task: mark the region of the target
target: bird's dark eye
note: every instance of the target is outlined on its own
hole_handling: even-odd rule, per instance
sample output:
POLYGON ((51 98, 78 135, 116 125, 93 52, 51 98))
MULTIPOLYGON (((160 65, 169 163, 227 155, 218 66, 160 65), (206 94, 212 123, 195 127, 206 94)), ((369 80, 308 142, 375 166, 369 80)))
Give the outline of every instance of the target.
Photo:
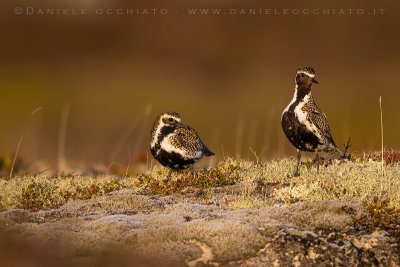
POLYGON ((172 122, 175 120, 173 118, 169 118, 169 121, 172 122))
POLYGON ((303 73, 301 73, 301 77, 304 77, 306 75, 303 73))

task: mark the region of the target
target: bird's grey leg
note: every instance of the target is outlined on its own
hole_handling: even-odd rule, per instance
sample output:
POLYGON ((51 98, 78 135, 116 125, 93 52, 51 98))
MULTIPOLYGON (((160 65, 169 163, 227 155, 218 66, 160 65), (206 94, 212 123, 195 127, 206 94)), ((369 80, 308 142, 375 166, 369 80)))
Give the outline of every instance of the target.
POLYGON ((170 169, 167 177, 166 180, 168 182, 170 178, 172 173, 172 169, 170 169))
POLYGON ((315 159, 317 166, 317 174, 319 171, 319 155, 317 151, 315 159))
POLYGON ((194 167, 193 163, 190 167, 190 173, 194 176, 196 176, 197 173, 196 172, 194 168, 194 167))
POLYGON ((297 159, 297 163, 296 170, 294 174, 294 177, 296 177, 300 176, 299 167, 301 156, 300 150, 296 150, 298 151, 297 159))

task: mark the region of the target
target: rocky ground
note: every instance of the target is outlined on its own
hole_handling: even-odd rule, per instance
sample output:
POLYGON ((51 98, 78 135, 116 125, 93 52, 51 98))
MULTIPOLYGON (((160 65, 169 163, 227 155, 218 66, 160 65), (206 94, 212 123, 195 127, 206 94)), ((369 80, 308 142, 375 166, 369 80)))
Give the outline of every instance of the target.
POLYGON ((192 190, 183 193, 166 196, 145 195, 142 190, 121 190, 87 200, 79 200, 71 201, 58 209, 45 210, 34 212, 18 209, 11 209, 0 213, 1 240, 0 245, 0 266, 43 266, 134 266, 355 266, 400 266, 400 246, 396 237, 378 228, 372 231, 356 229, 351 216, 357 217, 366 212, 361 204, 346 201, 326 200, 261 206, 256 208, 239 208, 227 204, 234 198, 242 197, 243 191, 242 184, 222 188, 214 188, 207 192, 208 198, 206 202, 204 192, 192 190))

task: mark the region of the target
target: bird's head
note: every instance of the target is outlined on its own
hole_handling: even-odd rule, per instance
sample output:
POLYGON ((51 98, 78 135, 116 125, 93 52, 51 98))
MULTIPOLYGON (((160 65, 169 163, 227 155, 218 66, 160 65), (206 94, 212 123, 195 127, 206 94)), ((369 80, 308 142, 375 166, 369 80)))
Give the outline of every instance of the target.
POLYGON ((318 82, 315 78, 315 72, 313 68, 306 66, 308 67, 304 67, 297 70, 296 77, 295 81, 298 86, 303 86, 307 87, 311 86, 312 83, 314 83, 318 84, 318 82))
POLYGON ((159 126, 161 127, 165 126, 174 127, 174 128, 179 127, 181 122, 181 118, 179 114, 175 112, 171 111, 169 112, 165 112, 160 114, 159 117, 159 126))

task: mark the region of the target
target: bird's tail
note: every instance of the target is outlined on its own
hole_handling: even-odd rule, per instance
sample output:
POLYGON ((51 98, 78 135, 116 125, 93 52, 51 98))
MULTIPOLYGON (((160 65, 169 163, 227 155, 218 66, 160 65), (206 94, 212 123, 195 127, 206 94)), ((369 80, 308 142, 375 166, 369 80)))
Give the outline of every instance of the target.
POLYGON ((336 147, 335 146, 335 151, 334 152, 341 155, 344 155, 343 152, 336 147))
POLYGON ((331 145, 330 150, 330 152, 331 154, 343 156, 343 152, 339 149, 338 149, 336 145, 331 145))
POLYGON ((210 150, 205 146, 203 152, 205 156, 212 156, 216 154, 210 150))

